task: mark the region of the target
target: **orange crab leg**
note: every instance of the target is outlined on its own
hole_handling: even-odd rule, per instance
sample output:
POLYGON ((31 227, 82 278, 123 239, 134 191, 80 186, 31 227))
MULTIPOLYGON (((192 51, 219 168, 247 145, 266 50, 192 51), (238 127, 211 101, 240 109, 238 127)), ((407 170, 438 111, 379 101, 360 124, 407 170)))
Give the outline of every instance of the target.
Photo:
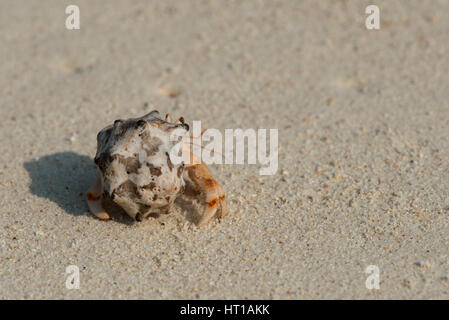
POLYGON ((190 178, 198 191, 204 195, 206 207, 204 212, 198 222, 198 227, 205 225, 216 213, 220 204, 221 210, 220 219, 227 214, 227 208, 225 195, 221 186, 212 176, 207 166, 196 157, 190 150, 190 145, 184 145, 184 150, 190 152, 190 156, 196 160, 193 162, 198 164, 190 164, 186 165, 186 169, 190 178))

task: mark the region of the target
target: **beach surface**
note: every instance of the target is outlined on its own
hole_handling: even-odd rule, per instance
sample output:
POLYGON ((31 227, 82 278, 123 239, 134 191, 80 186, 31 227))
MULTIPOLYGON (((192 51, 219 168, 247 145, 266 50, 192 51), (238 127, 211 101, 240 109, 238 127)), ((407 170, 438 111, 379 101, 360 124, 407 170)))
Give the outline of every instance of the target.
POLYGON ((35 1, 0 0, 0 8, 0 299, 418 299, 449 299, 449 1, 438 0, 354 1, 35 1), (226 218, 199 229, 194 225, 199 199, 182 196, 170 214, 136 223, 122 215, 104 223, 88 212, 85 193, 98 175, 94 162, 97 132, 115 120, 141 116, 155 109, 176 119, 182 115, 188 124, 200 119, 203 128, 228 129, 278 129, 278 171, 273 175, 259 175, 262 164, 211 165, 210 170, 226 191, 229 212, 226 218), (376 3, 380 9, 380 30, 365 29, 365 6, 376 3), (66 30, 66 5, 77 4, 80 10, 80 30, 66 30), (67 266, 78 267, 80 289, 67 289, 67 266), (367 289, 368 270, 379 270, 379 289, 367 289))

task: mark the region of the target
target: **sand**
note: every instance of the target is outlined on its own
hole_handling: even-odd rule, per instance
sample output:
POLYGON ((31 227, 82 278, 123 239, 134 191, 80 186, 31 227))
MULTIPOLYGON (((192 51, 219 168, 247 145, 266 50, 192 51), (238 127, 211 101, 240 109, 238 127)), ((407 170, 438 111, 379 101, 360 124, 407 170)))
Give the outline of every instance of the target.
POLYGON ((276 299, 449 299, 449 57, 449 1, 441 1, 126 1, 26 1, 2 0, 0 14, 0 142, 0 299, 276 299), (221 221, 198 230, 192 221, 196 202, 182 199, 170 215, 134 224, 126 218, 102 222, 88 212, 84 194, 97 175, 93 162, 97 132, 116 119, 140 116, 154 109, 191 121, 200 119, 204 128, 275 128, 279 130, 279 169, 274 176, 259 176, 260 165, 212 165, 211 170, 226 191, 230 213, 221 221), (81 30, 65 29, 65 6, 74 2, 81 8, 81 30), (370 31, 365 28, 365 7, 373 2, 381 9, 381 29, 370 31), (380 290, 367 290, 365 268, 375 264, 380 270, 380 290), (66 289, 66 266, 77 265, 80 272, 80 289, 66 289))

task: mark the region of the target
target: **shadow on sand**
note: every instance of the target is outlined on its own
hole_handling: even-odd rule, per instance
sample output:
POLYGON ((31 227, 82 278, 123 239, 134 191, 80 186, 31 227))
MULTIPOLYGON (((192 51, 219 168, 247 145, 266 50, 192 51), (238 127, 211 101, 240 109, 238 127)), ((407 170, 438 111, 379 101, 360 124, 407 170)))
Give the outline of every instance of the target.
POLYGON ((64 210, 70 214, 77 216, 89 214, 85 198, 86 192, 98 174, 92 159, 89 157, 72 152, 62 152, 41 157, 37 160, 27 162, 23 165, 28 172, 32 181, 29 188, 32 193, 40 197, 46 198, 58 204, 64 210))

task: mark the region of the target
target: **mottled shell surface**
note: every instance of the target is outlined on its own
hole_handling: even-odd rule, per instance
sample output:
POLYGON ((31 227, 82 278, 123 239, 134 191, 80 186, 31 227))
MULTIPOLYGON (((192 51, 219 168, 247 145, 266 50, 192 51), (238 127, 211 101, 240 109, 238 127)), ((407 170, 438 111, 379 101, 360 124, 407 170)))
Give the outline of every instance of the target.
POLYGON ((126 211, 131 218, 140 221, 151 213, 166 213, 177 196, 184 189, 184 181, 182 175, 184 167, 183 163, 175 165, 170 159, 170 151, 179 141, 170 141, 170 136, 174 129, 180 128, 186 132, 190 129, 187 124, 174 124, 160 119, 158 111, 154 111, 142 117, 123 120, 116 120, 113 125, 106 127, 99 132, 97 138, 97 152, 95 158, 95 162, 101 175, 103 196, 110 199, 126 211))

